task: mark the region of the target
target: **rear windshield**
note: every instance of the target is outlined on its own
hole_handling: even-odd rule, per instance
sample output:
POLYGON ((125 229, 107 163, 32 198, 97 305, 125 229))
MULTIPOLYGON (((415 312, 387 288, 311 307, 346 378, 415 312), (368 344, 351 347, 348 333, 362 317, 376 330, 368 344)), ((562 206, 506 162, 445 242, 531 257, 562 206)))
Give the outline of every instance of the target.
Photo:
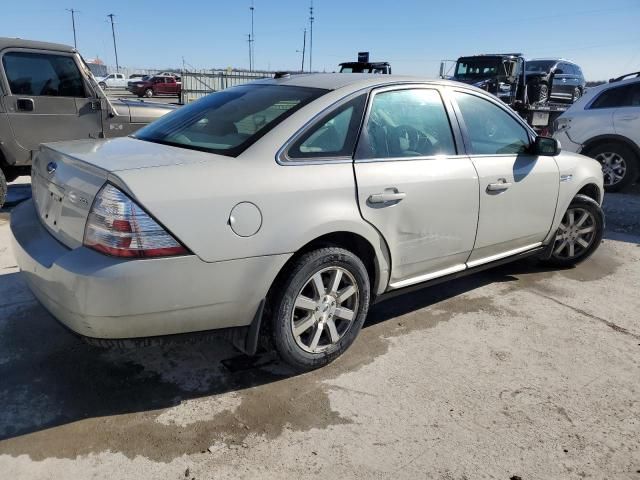
POLYGON ((264 85, 255 84, 235 87, 211 94, 202 99, 165 116, 137 132, 134 137, 141 140, 232 156, 238 155, 292 113, 327 92, 322 89, 276 85, 264 85))

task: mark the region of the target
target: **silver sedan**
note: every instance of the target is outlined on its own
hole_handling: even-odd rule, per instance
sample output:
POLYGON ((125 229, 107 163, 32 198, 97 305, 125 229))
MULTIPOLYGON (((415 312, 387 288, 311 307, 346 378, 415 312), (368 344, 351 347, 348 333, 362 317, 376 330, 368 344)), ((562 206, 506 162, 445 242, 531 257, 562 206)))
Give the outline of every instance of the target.
POLYGON ((128 138, 43 145, 33 164, 33 199, 14 210, 11 221, 16 257, 30 288, 52 315, 73 331, 88 338, 114 340, 228 329, 235 344, 246 353, 255 353, 260 335, 266 335, 282 358, 300 371, 326 365, 346 350, 355 339, 374 300, 531 255, 558 266, 573 265, 589 257, 599 245, 603 232, 603 176, 598 162, 576 154, 560 152, 558 141, 537 136, 512 110, 485 92, 460 84, 409 77, 325 74, 266 80, 221 91, 171 113, 128 138))

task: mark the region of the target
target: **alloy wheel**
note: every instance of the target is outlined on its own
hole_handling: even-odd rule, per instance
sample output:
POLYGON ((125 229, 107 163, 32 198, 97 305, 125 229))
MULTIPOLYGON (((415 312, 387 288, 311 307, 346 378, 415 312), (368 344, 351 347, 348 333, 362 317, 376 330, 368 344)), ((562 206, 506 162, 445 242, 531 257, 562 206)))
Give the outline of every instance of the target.
POLYGON ((553 249, 553 256, 559 259, 572 259, 581 256, 592 244, 596 236, 596 220, 590 212, 583 208, 569 208, 565 214, 558 229, 553 249))
POLYGON ((623 157, 617 153, 613 152, 603 152, 598 154, 595 158, 597 160, 601 163, 603 172, 605 186, 612 186, 618 184, 625 176, 627 168, 626 163, 623 157))
POLYGON ((309 353, 320 353, 339 342, 349 330, 357 315, 359 300, 359 291, 357 282, 351 273, 342 267, 332 266, 321 270, 313 274, 306 282, 296 297, 291 320, 291 327, 296 344, 303 350, 309 353))

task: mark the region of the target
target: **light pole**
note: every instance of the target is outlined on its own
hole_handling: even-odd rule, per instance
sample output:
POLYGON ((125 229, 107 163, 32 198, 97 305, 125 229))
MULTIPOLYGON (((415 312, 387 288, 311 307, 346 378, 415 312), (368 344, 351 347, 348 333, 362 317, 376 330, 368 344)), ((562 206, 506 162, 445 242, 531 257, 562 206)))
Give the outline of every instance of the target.
POLYGON ((252 0, 250 8, 251 16, 251 33, 249 43, 250 41, 250 71, 252 71, 255 66, 255 53, 254 44, 255 40, 254 29, 254 4, 253 0, 252 0))
POLYGON ((75 13, 77 13, 78 12, 74 9, 73 8, 69 9, 65 9, 70 12, 71 12, 72 19, 72 23, 74 40, 74 48, 77 49, 77 40, 76 36, 75 19, 75 13))
POLYGON ((114 14, 110 14, 106 16, 109 17, 111 22, 112 33, 114 49, 116 64, 116 71, 119 72, 119 65, 117 51, 116 40, 113 19, 115 15, 114 14))
POLYGON ((310 7, 310 15, 309 19, 310 23, 310 38, 309 59, 309 72, 312 73, 312 62, 313 42, 313 28, 314 18, 315 20, 313 13, 314 8, 313 7, 313 0, 311 0, 310 7))
POLYGON ((306 46, 306 27, 303 32, 303 45, 302 54, 301 69, 301 73, 305 72, 304 71, 305 54, 306 46))

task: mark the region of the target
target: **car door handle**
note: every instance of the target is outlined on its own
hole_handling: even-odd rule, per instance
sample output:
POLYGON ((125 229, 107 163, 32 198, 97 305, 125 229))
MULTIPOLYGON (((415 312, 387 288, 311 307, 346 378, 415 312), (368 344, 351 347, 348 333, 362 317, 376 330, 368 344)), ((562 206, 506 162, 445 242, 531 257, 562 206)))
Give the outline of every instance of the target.
POLYGON ((402 200, 406 197, 406 193, 402 192, 398 192, 398 190, 394 188, 393 189, 389 188, 391 189, 387 189, 382 193, 373 194, 368 197, 368 202, 374 204, 381 204, 393 202, 398 202, 402 200))
POLYGON ((497 192, 506 190, 512 186, 512 182, 508 182, 503 178, 498 180, 498 182, 488 184, 487 189, 488 192, 497 192))

